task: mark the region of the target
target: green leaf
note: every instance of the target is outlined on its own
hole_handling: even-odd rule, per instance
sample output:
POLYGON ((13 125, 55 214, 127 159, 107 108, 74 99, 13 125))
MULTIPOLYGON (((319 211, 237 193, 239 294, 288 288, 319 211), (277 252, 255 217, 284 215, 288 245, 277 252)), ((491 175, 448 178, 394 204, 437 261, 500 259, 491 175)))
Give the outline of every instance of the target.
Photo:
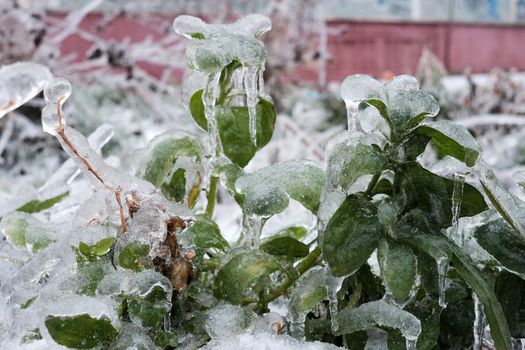
POLYGON ((21 339, 20 343, 22 344, 26 344, 34 342, 34 341, 43 339, 39 328, 36 328, 29 330, 21 339))
POLYGON ((270 140, 273 133, 276 116, 274 108, 272 103, 260 98, 256 108, 256 134, 257 146, 253 145, 250 138, 249 125, 249 113, 247 107, 240 107, 218 106, 216 113, 217 122, 224 153, 232 162, 242 167, 246 166, 258 150, 265 146, 270 140))
POLYGON ((13 244, 20 247, 26 247, 26 235, 27 229, 29 225, 26 219, 20 218, 8 218, 7 220, 5 217, 2 223, 3 228, 2 232, 9 241, 13 244))
POLYGON ((381 276, 386 288, 392 295, 397 302, 403 302, 407 300, 410 295, 416 279, 416 258, 409 246, 384 239, 380 243, 377 251, 379 264, 381 271, 381 276))
POLYGON ((419 234, 412 233, 403 238, 405 242, 433 257, 437 260, 439 257, 446 256, 450 257, 455 268, 463 280, 469 285, 479 298, 483 304, 485 313, 491 330, 491 334, 495 342, 497 349, 512 349, 510 341, 510 333, 503 310, 497 299, 492 285, 487 282, 487 278, 476 268, 475 264, 460 248, 449 242, 446 238, 437 235, 419 234))
POLYGON ((17 209, 16 211, 28 213, 36 213, 50 208, 61 201, 69 195, 69 192, 65 192, 61 194, 51 198, 40 201, 41 200, 33 200, 26 203, 17 209))
POLYGON ((331 146, 327 153, 327 181, 332 188, 339 187, 344 191, 348 190, 360 176, 377 173, 382 171, 386 164, 386 158, 375 148, 371 145, 364 143, 367 140, 358 140, 354 143, 349 143, 347 139, 342 142, 331 146))
POLYGON ((219 168, 220 178, 223 185, 230 193, 238 204, 242 207, 244 200, 244 196, 236 191, 235 187, 235 183, 237 179, 241 176, 245 174, 242 168, 237 165, 232 163, 226 165, 219 168))
POLYGON ((137 242, 132 242, 121 248, 118 254, 119 263, 121 267, 134 271, 140 271, 150 266, 151 262, 148 256, 150 250, 148 245, 137 242))
POLYGON ((211 250, 216 249, 222 251, 224 251, 229 248, 229 244, 223 237, 217 224, 212 220, 203 215, 197 215, 195 218, 195 222, 177 235, 178 243, 185 248, 191 247, 196 249, 197 255, 202 255, 211 250))
POLYGON ((30 214, 17 213, 4 216, 0 224, 0 230, 5 237, 13 244, 19 247, 27 249, 35 253, 49 245, 53 240, 49 237, 54 233, 41 222, 33 218, 30 214))
MULTIPOLYGON (((119 336, 110 346, 107 350, 156 350, 158 349, 153 342, 148 334, 147 330, 139 326, 137 326, 129 322, 122 322, 122 332, 119 336)), ((171 344, 167 343, 163 348, 171 344)), ((163 334, 168 332, 160 332, 156 334, 162 333, 163 334)))
POLYGON ((289 197, 299 202, 306 208, 315 214, 319 207, 321 192, 325 184, 325 177, 324 172, 315 162, 294 160, 295 161, 286 161, 276 165, 261 169, 253 173, 244 175, 238 178, 235 185, 239 192, 245 195, 244 208, 248 213, 255 214, 261 216, 270 216, 280 212, 288 206, 289 197))
POLYGON ((439 104, 432 95, 420 90, 411 90, 407 91, 398 91, 389 95, 387 106, 388 115, 397 131, 403 132, 417 126, 421 121, 427 117, 433 117, 437 115, 439 111, 439 104))
POLYGON ((251 287, 259 280, 266 277, 279 268, 279 264, 272 256, 260 251, 247 250, 233 251, 219 270, 215 282, 215 293, 216 297, 225 299, 230 302, 236 304, 242 303, 243 298, 249 288, 251 287))
MULTIPOLYGON (((247 107, 220 105, 216 106, 216 116, 218 129, 223 148, 224 154, 234 163, 242 167, 246 166, 253 157, 257 150, 265 146, 270 140, 272 136, 276 117, 275 109, 272 103, 259 97, 259 99, 256 109, 256 133, 257 147, 251 141, 249 129, 249 113, 247 107)), ((190 101, 190 110, 193 118, 202 129, 207 130, 207 124, 202 97, 202 90, 198 90, 192 97, 190 101)))
POLYGON ((485 278, 479 271, 469 257, 464 254, 459 248, 451 244, 449 244, 453 252, 452 261, 459 274, 477 295, 483 304, 485 314, 491 330, 491 335, 494 340, 497 349, 512 349, 510 331, 502 308, 496 296, 492 285, 488 284, 485 278))
POLYGON ((314 309, 317 304, 328 298, 326 290, 326 273, 322 267, 315 267, 308 271, 296 281, 294 288, 292 289, 289 306, 290 313, 294 322, 301 321, 301 316, 314 309))
POLYGON ((340 311, 338 317, 338 334, 347 334, 370 329, 377 326, 381 326, 398 329, 407 340, 415 341, 421 332, 421 325, 420 320, 408 312, 396 306, 387 303, 383 301, 375 301, 363 304, 356 308, 352 307, 348 307, 340 311))
POLYGON ((55 342, 66 347, 80 349, 90 349, 99 346, 106 346, 114 340, 119 334, 110 321, 106 317, 94 318, 85 313, 77 316, 47 316, 45 320, 46 327, 50 335, 55 342))
POLYGON ((525 275, 525 239, 511 228, 504 219, 498 219, 489 222, 480 227, 478 227, 474 233, 475 238, 482 248, 486 250, 490 254, 499 262, 508 269, 525 275))
POLYGON ((199 171, 200 163, 204 150, 203 146, 196 136, 186 132, 176 131, 169 131, 153 139, 149 144, 147 148, 143 151, 145 160, 141 165, 138 174, 139 176, 152 183, 155 187, 160 188, 162 192, 168 199, 180 202, 187 196, 190 207, 194 202, 195 191, 199 192, 203 174, 199 171), (191 184, 191 188, 187 192, 187 183, 191 184), (198 169, 194 171, 187 171, 187 168, 198 169))
POLYGON ((195 92, 190 99, 189 107, 192 116, 195 121, 199 127, 206 131, 208 130, 207 125, 207 120, 206 120, 204 104, 202 98, 203 91, 202 89, 195 92))
POLYGON ((165 317, 171 308, 171 304, 167 299, 167 294, 165 290, 162 286, 152 285, 147 293, 143 295, 125 295, 128 313, 132 322, 146 328, 156 330, 160 330, 163 326, 165 317))
POLYGON ((378 220, 376 207, 364 197, 360 195, 349 195, 337 210, 328 223, 324 231, 319 234, 319 244, 325 258, 330 266, 332 273, 336 276, 343 276, 352 274, 360 268, 367 260, 371 254, 377 247, 379 240, 384 232, 378 220))
POLYGON ((307 245, 292 237, 286 236, 277 236, 277 235, 268 238, 261 243, 260 249, 272 255, 279 256, 285 256, 291 258, 296 258, 305 257, 309 252, 309 248, 307 245))
POLYGON ((505 314, 511 333, 514 338, 523 338, 525 335, 525 281, 516 275, 506 272, 502 272, 498 277, 495 284, 495 291, 505 314))
POLYGON ((525 229, 522 223, 525 223, 524 206, 523 202, 511 194, 495 175, 494 172, 482 164, 480 171, 480 182, 489 199, 499 213, 515 231, 525 237, 525 229))
POLYGON ((448 120, 440 120, 438 121, 428 121, 421 124, 415 129, 414 133, 420 135, 424 135, 432 139, 432 143, 438 150, 444 154, 449 155, 463 162, 468 166, 473 166, 476 162, 480 153, 480 148, 473 136, 463 127, 448 120))
POLYGON ((92 254, 96 256, 100 256, 104 255, 108 253, 115 242, 116 241, 116 237, 108 237, 98 241, 91 249, 92 254))
MULTIPOLYGON (((410 162, 402 165, 401 170, 396 173, 396 178, 394 182, 395 192, 400 194, 398 198, 400 198, 404 207, 409 208, 417 208, 423 211, 433 225, 437 228, 445 228, 451 226, 452 214, 451 210, 452 204, 452 197, 454 186, 454 181, 436 175, 425 169, 418 162, 410 162)), ((464 184, 463 197, 460 210, 460 217, 467 216, 473 216, 487 209, 483 196, 478 190, 469 184, 464 184)), ((437 234, 439 229, 435 229, 437 234)))

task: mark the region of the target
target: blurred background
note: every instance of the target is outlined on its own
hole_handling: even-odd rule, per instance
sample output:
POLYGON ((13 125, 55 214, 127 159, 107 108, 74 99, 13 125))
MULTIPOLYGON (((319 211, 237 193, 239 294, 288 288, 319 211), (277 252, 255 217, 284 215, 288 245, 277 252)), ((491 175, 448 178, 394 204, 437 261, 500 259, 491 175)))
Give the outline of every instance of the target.
MULTIPOLYGON (((228 23, 254 11, 271 17, 273 29, 261 37, 269 51, 265 74, 267 90, 274 99, 279 115, 273 140, 248 166, 249 170, 293 158, 308 158, 323 162, 323 149, 327 140, 346 127, 346 112, 338 91, 340 82, 349 74, 364 73, 385 80, 404 73, 415 75, 424 89, 430 92, 440 101, 441 109, 440 118, 452 119, 466 126, 477 138, 485 152, 485 157, 507 184, 512 185, 512 174, 525 166, 525 35, 525 0, 198 0, 0 0, 0 65, 19 61, 35 61, 48 65, 55 75, 67 77, 73 84, 74 92, 65 107, 72 125, 88 135, 104 122, 114 126, 115 136, 103 150, 109 162, 125 168, 134 151, 165 130, 176 128, 199 132, 190 117, 187 106, 190 95, 201 86, 185 67, 185 40, 173 32, 172 21, 180 13, 198 16, 211 23, 228 23)), ((35 188, 66 159, 56 141, 42 133, 39 117, 43 98, 37 98, 30 103, 0 120, 0 198, 8 198, 27 187, 35 188)))

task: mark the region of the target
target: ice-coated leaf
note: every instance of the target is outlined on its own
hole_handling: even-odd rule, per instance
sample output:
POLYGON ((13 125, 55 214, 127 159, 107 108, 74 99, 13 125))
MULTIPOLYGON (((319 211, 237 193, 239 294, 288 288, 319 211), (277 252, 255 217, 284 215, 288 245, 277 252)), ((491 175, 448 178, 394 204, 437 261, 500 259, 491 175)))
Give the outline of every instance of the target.
POLYGON ((49 333, 55 342, 66 347, 80 349, 89 349, 101 346, 106 346, 110 343, 117 337, 119 333, 112 324, 110 320, 103 316, 99 318, 94 318, 87 314, 83 314, 75 316, 48 316, 45 320, 45 324, 49 333))
MULTIPOLYGON (((396 174, 395 186, 398 193, 402 193, 405 207, 422 209, 426 216, 436 225, 440 227, 447 227, 451 225, 452 215, 452 197, 454 186, 454 181, 436 175, 425 169, 418 162, 408 162, 403 165, 401 171, 396 174)), ((461 203, 460 216, 473 216, 487 209, 483 196, 478 190, 469 184, 465 184, 461 203)))
POLYGON ((295 322, 301 321, 301 315, 306 315, 306 313, 314 309, 315 306, 320 302, 328 298, 325 283, 326 285, 326 271, 321 267, 315 267, 307 272, 297 280, 291 294, 289 306, 289 312, 295 322))
POLYGON ((364 101, 374 99, 385 100, 384 86, 373 78, 368 75, 356 74, 345 78, 341 85, 340 89, 341 97, 348 104, 357 101, 364 101))
POLYGON ((252 323, 257 315, 254 312, 247 308, 243 308, 237 305, 225 304, 220 304, 207 311, 205 316, 204 327, 209 336, 213 338, 229 337, 233 337, 245 331, 252 323))
POLYGON ((216 249, 222 251, 224 251, 229 248, 229 244, 223 237, 217 224, 212 220, 203 215, 197 215, 193 224, 181 232, 177 234, 178 243, 185 248, 194 248, 198 255, 202 255, 210 250, 216 249))
POLYGON ((87 257, 91 256, 98 257, 102 256, 108 253, 115 242, 117 238, 113 237, 108 237, 98 241, 94 245, 89 245, 83 242, 80 242, 79 249, 80 252, 87 257))
POLYGON ((128 322, 122 322, 122 331, 117 340, 112 343, 107 350, 161 350, 153 342, 145 329, 141 327, 128 322))
MULTIPOLYGON (((256 133, 257 147, 252 142, 250 136, 248 107, 234 106, 233 107, 222 105, 216 107, 215 115, 219 133, 225 155, 233 162, 243 168, 253 157, 257 150, 265 146, 270 140, 273 133, 276 116, 275 110, 273 104, 265 99, 259 98, 256 108, 256 133)), ((202 100, 202 90, 198 90, 192 97, 190 101, 190 110, 193 118, 200 127, 207 131, 207 123, 204 111, 204 106, 202 100)))
POLYGON ((302 160, 292 160, 261 169, 253 173, 240 176, 237 180, 235 184, 237 191, 245 195, 244 208, 248 213, 263 216, 270 216, 280 212, 286 208, 288 204, 289 197, 299 202, 312 213, 316 213, 319 207, 321 192, 325 184, 325 178, 324 171, 314 162, 302 160))
POLYGON ((459 275, 472 289, 476 294, 483 304, 485 314, 491 330, 491 334, 494 340, 497 349, 512 349, 510 332, 508 326, 503 310, 496 296, 492 285, 488 282, 486 277, 479 271, 475 264, 459 247, 454 244, 449 242, 445 237, 439 235, 419 234, 411 232, 412 234, 403 236, 403 240, 414 248, 424 252, 437 260, 443 257, 450 258, 452 263, 459 275))
POLYGON ((215 282, 215 296, 225 299, 234 304, 240 304, 247 290, 260 279, 266 277, 271 273, 278 269, 279 265, 275 258, 263 252, 254 250, 241 250, 237 251, 233 251, 219 269, 215 282))
POLYGON ((463 280, 471 287, 483 304, 484 312, 491 330, 491 335, 494 340, 497 349, 512 349, 510 331, 502 308, 495 294, 493 286, 488 282, 486 277, 482 275, 470 258, 466 255, 455 245, 449 244, 450 249, 453 253, 452 258, 452 262, 463 280))
POLYGON ((130 243, 121 248, 118 254, 118 261, 121 267, 134 271, 140 271, 146 268, 151 266, 151 260, 148 255, 150 251, 150 249, 148 245, 137 242, 130 242, 130 243))
POLYGON ((525 274, 525 239, 511 228, 511 226, 503 219, 498 219, 489 222, 476 229, 474 235, 478 243, 490 254, 504 266, 510 270, 521 274, 525 274))
POLYGON ((383 282, 387 290, 394 298, 398 302, 403 302, 407 300, 410 295, 416 279, 416 258, 410 247, 404 244, 394 242, 384 239, 379 243, 377 254, 383 282))
POLYGON ((17 108, 30 100, 41 92, 44 88, 52 79, 52 74, 48 68, 40 64, 29 62, 20 62, 8 65, 4 65, 0 69, 0 119, 7 113, 17 108))
POLYGON ((26 203, 17 209, 16 210, 20 212, 31 213, 36 213, 50 208, 61 201, 69 195, 69 192, 65 192, 63 193, 48 199, 42 200, 32 200, 26 203))
POLYGON ((310 247, 299 240, 307 234, 308 230, 306 227, 300 226, 292 226, 284 229, 275 234, 272 235, 264 240, 261 244, 260 249, 272 255, 293 258, 299 258, 308 255, 310 247))
POLYGON ((478 164, 479 175, 479 179, 487 196, 495 208, 514 230, 525 237, 525 230, 524 226, 525 220, 525 206, 521 200, 512 195, 496 176, 493 171, 484 164, 478 164))
POLYGON ((245 66, 261 66, 266 58, 266 51, 263 43, 254 37, 271 29, 271 21, 263 15, 251 14, 231 24, 208 24, 197 18, 189 16, 180 16, 175 19, 173 25, 175 31, 191 40, 187 47, 186 54, 187 63, 190 68, 207 73, 219 72, 233 61, 238 61, 245 66))
POLYGON ((299 258, 308 255, 309 251, 309 247, 305 244, 293 237, 285 235, 275 235, 264 240, 261 244, 260 249, 272 255, 278 256, 282 256, 292 258, 299 258))
POLYGON ((200 163, 202 155, 204 154, 204 147, 195 135, 181 131, 169 131, 154 138, 148 145, 146 149, 141 151, 142 155, 140 157, 144 159, 138 171, 137 175, 152 183, 155 187, 160 188, 163 193, 168 199, 180 202, 186 198, 189 206, 192 207, 200 190, 200 185, 204 171, 200 163))
POLYGON ((414 91, 419 90, 419 81, 415 77, 405 74, 395 76, 392 80, 388 81, 385 85, 385 89, 390 93, 394 93, 400 91, 414 91))
POLYGON ((439 111, 439 104, 431 94, 418 90, 401 90, 394 93, 389 93, 387 104, 387 109, 388 115, 394 126, 397 130, 403 132, 409 129, 416 127, 421 121, 427 117, 433 117, 437 115, 439 111))
POLYGON ((495 284, 495 289, 497 297, 503 309, 507 319, 511 333, 514 338, 521 338, 525 333, 525 281, 521 278, 513 274, 506 272, 501 272, 497 278, 495 284))
POLYGON ((360 140, 356 139, 355 142, 349 142, 347 137, 341 142, 331 143, 326 147, 327 167, 327 183, 332 188, 341 188, 346 192, 360 176, 377 173, 383 170, 387 160, 383 155, 378 148, 366 143, 365 140, 360 140))
POLYGON ((420 135, 424 135, 432 139, 433 144, 438 150, 459 160, 464 162, 468 166, 473 166, 479 157, 480 152, 480 148, 473 136, 463 127, 448 120, 441 120, 437 121, 427 121, 422 123, 416 128, 414 132, 420 135))
POLYGON ((22 213, 13 213, 4 216, 0 223, 0 233, 7 238, 8 241, 19 247, 25 248, 35 253, 46 247, 58 238, 60 235, 55 228, 50 227, 28 214, 22 213))
POLYGON ((387 303, 383 301, 375 301, 363 304, 356 308, 352 307, 348 307, 339 312, 338 318, 339 322, 338 333, 342 334, 353 333, 359 331, 371 329, 376 326, 380 326, 398 329, 407 340, 416 341, 421 331, 421 322, 413 315, 396 306, 387 303))
POLYGON ((106 276, 101 282, 97 290, 97 294, 110 295, 114 297, 117 301, 121 303, 125 302, 130 320, 137 325, 151 329, 159 330, 163 324, 164 318, 171 308, 172 286, 168 278, 158 272, 149 269, 139 272, 116 271, 106 276))
POLYGON ((336 276, 342 276, 351 274, 358 270, 367 260, 371 254, 377 247, 379 240, 383 234, 383 230, 377 218, 377 208, 365 198, 360 195, 349 195, 337 210, 328 223, 324 231, 319 233, 319 243, 324 257, 330 266, 332 273, 336 276))

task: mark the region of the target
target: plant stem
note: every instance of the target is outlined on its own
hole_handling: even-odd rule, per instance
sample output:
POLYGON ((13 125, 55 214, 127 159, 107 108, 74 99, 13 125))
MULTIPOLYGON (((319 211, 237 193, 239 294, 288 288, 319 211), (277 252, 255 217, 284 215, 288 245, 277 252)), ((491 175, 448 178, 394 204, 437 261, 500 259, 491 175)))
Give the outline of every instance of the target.
POLYGON ((288 289, 297 279, 300 276, 310 269, 316 262, 321 253, 320 247, 317 247, 309 253, 295 268, 298 273, 297 277, 294 278, 290 276, 278 287, 275 289, 260 301, 261 304, 267 304, 274 300, 285 293, 288 289))
POLYGON ((214 211, 216 201, 216 197, 218 188, 219 178, 218 176, 212 175, 210 181, 210 186, 207 198, 207 205, 205 210, 205 214, 207 218, 212 219, 214 211))

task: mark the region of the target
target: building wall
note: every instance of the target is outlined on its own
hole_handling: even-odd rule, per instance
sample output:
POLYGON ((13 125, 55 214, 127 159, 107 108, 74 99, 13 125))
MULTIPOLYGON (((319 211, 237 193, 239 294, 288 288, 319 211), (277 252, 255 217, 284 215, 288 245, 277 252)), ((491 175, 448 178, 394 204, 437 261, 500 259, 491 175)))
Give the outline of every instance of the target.
POLYGON ((328 24, 333 31, 341 34, 329 36, 328 47, 332 59, 327 65, 328 80, 337 80, 349 74, 358 73, 366 73, 378 76, 389 70, 395 74, 414 73, 422 50, 427 47, 442 60, 448 70, 453 73, 461 73, 468 64, 477 72, 486 72, 494 67, 525 69, 525 26, 520 25, 471 24, 451 23, 381 22, 351 21, 333 21, 328 24))

